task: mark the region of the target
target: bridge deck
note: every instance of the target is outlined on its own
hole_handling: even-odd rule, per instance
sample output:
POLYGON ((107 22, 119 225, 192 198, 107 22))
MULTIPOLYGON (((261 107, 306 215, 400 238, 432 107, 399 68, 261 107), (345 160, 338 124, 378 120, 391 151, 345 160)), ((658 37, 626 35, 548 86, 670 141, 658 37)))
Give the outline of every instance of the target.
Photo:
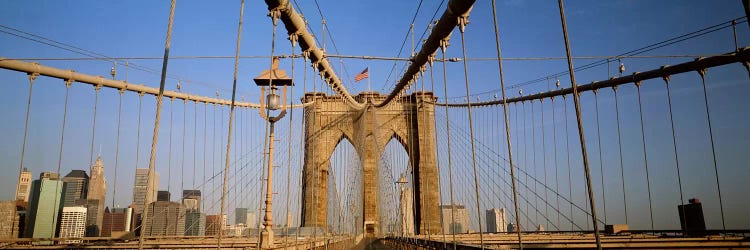
MULTIPOLYGON (((750 248, 750 238, 742 236, 717 236, 695 237, 673 237, 644 234, 631 234, 627 235, 602 235, 602 246, 606 248, 615 248, 619 249, 628 248, 647 249, 662 248, 750 248)), ((524 248, 596 248, 594 235, 590 233, 572 234, 529 233, 521 235, 524 248)), ((459 249, 480 249, 480 241, 484 242, 485 249, 501 249, 516 248, 518 244, 517 235, 512 233, 502 233, 500 234, 484 234, 481 241, 479 234, 468 234, 456 235, 456 243, 459 249)), ((404 245, 416 245, 426 248, 432 249, 452 248, 452 235, 446 235, 445 244, 441 235, 433 235, 431 236, 418 236, 406 238, 394 237, 386 238, 386 244, 393 247, 404 245)))

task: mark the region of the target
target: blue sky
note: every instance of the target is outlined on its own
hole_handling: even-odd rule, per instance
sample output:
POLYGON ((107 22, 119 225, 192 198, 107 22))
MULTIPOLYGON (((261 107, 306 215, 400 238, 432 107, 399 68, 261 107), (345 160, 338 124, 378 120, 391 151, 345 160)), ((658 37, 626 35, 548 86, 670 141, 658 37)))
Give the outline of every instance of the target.
MULTIPOLYGON (((3 1, 0 5, 0 24, 113 57, 161 57, 163 52, 169 1, 3 1)), ((621 1, 566 1, 566 8, 572 51, 574 56, 600 56, 615 55, 745 15, 740 1, 621 1)), ((748 176, 746 150, 750 143, 748 112, 743 106, 743 93, 748 90, 747 72, 738 64, 710 70, 707 80, 719 160, 727 185, 725 197, 735 197, 725 204, 725 212, 738 215, 748 207, 746 186, 742 183, 748 176)), ((417 1, 332 1, 320 0, 319 4, 340 55, 397 56, 417 6, 417 1)), ((178 1, 170 56, 234 56, 239 1, 178 1)), ((561 57, 565 55, 556 1, 528 0, 497 1, 503 57, 561 57)), ((682 161, 696 171, 686 177, 697 189, 708 189, 712 182, 704 183, 703 176, 713 177, 708 159, 705 123, 698 74, 673 76, 673 102, 682 161)), ((40 78, 35 85, 26 162, 36 176, 41 170, 56 170, 65 87, 60 80, 40 78)), ((7 141, 0 146, 0 164, 8 174, 0 178, 0 189, 13 190, 19 161, 28 84, 23 73, 0 71, 5 90, 0 95, 1 114, 9 121, 0 125, 0 135, 7 141)), ((183 79, 183 91, 211 96, 218 90, 222 97, 228 98, 231 90, 233 59, 176 59, 169 62, 167 89, 175 89, 177 78, 183 79)), ((62 172, 88 167, 91 133, 91 107, 94 95, 91 86, 78 84, 71 87, 62 172)), ((666 112, 663 84, 644 84, 643 91, 650 165, 672 165, 671 137, 666 112)), ((139 98, 130 92, 124 98, 122 139, 117 204, 129 204, 135 153, 139 98)), ((241 51, 242 56, 270 56, 272 26, 263 2, 247 1, 241 51)), ((366 82, 353 83, 352 77, 366 67, 370 67, 372 89, 386 92, 400 74, 398 69, 388 79, 393 62, 355 59, 335 60, 331 62, 352 93, 367 90, 366 82)), ((467 57, 472 58, 496 58, 489 1, 478 1, 472 11, 466 33, 467 57)), ((649 52, 643 55, 709 55, 734 51, 733 30, 729 28, 649 52)), ((114 90, 101 90, 96 145, 101 145, 106 169, 114 165, 114 134, 116 126, 118 95, 114 90)), ((620 93, 624 145, 631 150, 624 152, 635 168, 640 169, 640 131, 634 87, 627 85, 620 93)), ((84 57, 74 53, 0 33, 0 58, 45 58, 84 57)), ((566 70, 565 60, 505 61, 505 80, 509 86, 566 70)), ((604 161, 606 167, 619 167, 618 154, 614 145, 614 104, 610 90, 600 93, 604 161)), ((469 72, 472 94, 499 89, 497 65, 494 61, 470 61, 469 72)), ((238 96, 257 101, 259 92, 250 80, 268 66, 268 59, 242 59, 239 66, 238 96)), ((144 97, 138 166, 146 167, 153 121, 154 97, 144 97)), ((111 62, 93 61, 38 61, 43 64, 90 74, 108 76, 111 62)), ((676 64, 692 58, 659 58, 655 59, 625 59, 626 73, 649 70, 667 64, 676 64)), ((418 39, 438 8, 438 17, 444 10, 439 1, 424 1, 413 25, 418 39)), ((117 78, 137 83, 158 87, 159 75, 119 66, 117 78)), ((448 63, 448 97, 464 95, 462 64, 448 63)), ((299 1, 300 10, 308 20, 311 30, 321 42, 321 18, 313 1, 299 1)), ((605 66, 575 73, 579 83, 601 80, 615 74, 617 67, 613 62, 609 76, 605 66)), ((592 95, 582 96, 587 137, 595 138, 592 95)), ((290 54, 291 50, 282 25, 278 28, 275 54, 290 54)), ((740 47, 747 46, 750 33, 747 23, 740 23, 736 30, 740 47)), ((446 57, 461 57, 459 33, 454 33, 446 57)), ((135 64, 160 70, 161 60, 132 60, 135 64)), ((547 90, 546 82, 522 87, 525 94, 547 90)), ((717 227, 715 205, 707 205, 709 226, 717 227)), ((746 228, 750 222, 747 217, 734 221, 730 228, 746 228)), ((312 84, 308 82, 306 90, 297 79, 294 102, 303 90, 310 91, 312 84)), ((182 121, 182 103, 175 106, 175 121, 182 121)), ((294 74, 300 79, 303 74, 303 64, 298 59, 294 74)), ((656 171, 656 180, 673 178, 669 173, 656 171)), ((671 205, 657 209, 671 216, 675 209, 671 205)), ((336 53, 330 37, 326 37, 328 53, 336 53)), ((167 186, 165 171, 160 171, 162 190, 167 186)), ((164 152, 167 139, 162 134, 159 152, 164 152)), ((12 199, 11 191, 0 193, 0 199, 12 199)), ((407 57, 411 46, 408 40, 401 57, 407 57)), ((291 72, 290 60, 283 60, 281 66, 291 72)), ((714 196, 713 192, 693 191, 697 195, 714 196)), ((593 61, 579 58, 574 64, 582 65, 593 61)), ((187 156, 200 155, 188 145, 187 156)), ((203 107, 199 106, 197 116, 201 120, 203 107)), ((443 97, 442 87, 436 90, 437 96, 443 97)), ((567 78, 561 78, 564 87, 569 84, 567 78)), ((194 107, 188 105, 188 120, 194 107)), ((708 203, 717 199, 700 197, 708 203)), ((590 155, 598 156, 598 151, 591 149, 590 155)), ((167 160, 160 156, 160 167, 167 160)), ((172 179, 171 187, 181 184, 172 179)), ((177 138, 182 128, 175 128, 177 138)), ((546 129, 562 125, 550 124, 546 129)), ((436 85, 443 81, 436 77, 436 85)), ((108 172, 110 183, 114 177, 108 172)))

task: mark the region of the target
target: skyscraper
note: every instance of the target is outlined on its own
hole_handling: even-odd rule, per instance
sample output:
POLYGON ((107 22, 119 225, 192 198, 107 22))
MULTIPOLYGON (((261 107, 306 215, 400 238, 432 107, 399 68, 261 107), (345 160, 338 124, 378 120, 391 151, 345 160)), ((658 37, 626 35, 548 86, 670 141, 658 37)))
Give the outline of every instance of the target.
POLYGON ((157 201, 149 204, 147 208, 149 210, 146 217, 143 218, 143 227, 141 231, 146 236, 184 236, 185 230, 185 209, 182 204, 176 202, 162 201, 157 201))
POLYGON ((451 205, 441 205, 441 211, 443 218, 443 228, 446 233, 455 233, 457 234, 468 233, 469 227, 468 213, 464 205, 456 204, 451 205), (453 218, 453 221, 450 219, 453 218))
MULTIPOLYGON (((84 207, 79 207, 63 207, 62 212, 59 229, 59 238, 80 238, 85 236, 86 228, 86 219, 87 209, 84 207)), ((79 240, 66 240, 65 243, 77 243, 82 242, 79 240)))
POLYGON ((506 232, 508 223, 506 214, 506 210, 503 208, 494 208, 486 211, 487 232, 506 232))
POLYGON ((199 190, 183 190, 182 196, 183 202, 183 203, 186 207, 186 209, 196 211, 200 211, 201 209, 201 191, 199 190))
POLYGON ((218 235, 220 231, 223 226, 221 225, 226 225, 226 216, 216 215, 207 215, 206 218, 206 226, 205 235, 208 236, 214 235, 218 235))
POLYGON ((19 216, 17 212, 17 205, 16 201, 2 201, 0 204, 0 239, 9 239, 18 237, 19 220, 19 216))
POLYGON ((130 232, 130 227, 132 222, 133 216, 133 208, 114 208, 110 210, 109 208, 105 208, 103 219, 102 230, 101 237, 119 237, 128 232, 130 232))
POLYGON ((157 201, 170 201, 170 197, 171 195, 169 191, 164 191, 162 190, 157 192, 157 201))
POLYGON ((153 181, 151 190, 152 192, 147 197, 148 183, 148 177, 149 169, 143 168, 137 168, 134 182, 133 193, 133 203, 136 207, 136 213, 139 214, 144 210, 146 204, 156 201, 157 195, 159 178, 158 173, 154 172, 152 176, 153 176, 153 181))
POLYGON ((27 168, 23 168, 19 176, 16 193, 15 198, 17 200, 21 200, 27 202, 29 201, 29 194, 31 182, 32 174, 27 168))
MULTIPOLYGON (((91 167, 90 172, 91 173, 88 187, 87 198, 90 199, 95 199, 99 200, 104 201, 106 197, 106 188, 107 186, 104 171, 103 161, 102 160, 101 155, 99 155, 94 163, 91 167)), ((101 209, 104 210, 104 208, 101 209)))
POLYGON ((257 228, 257 218, 255 214, 255 212, 248 210, 246 217, 247 219, 246 226, 249 228, 257 228))
POLYGON ((86 199, 87 197, 89 182, 90 179, 88 174, 83 170, 73 170, 61 179, 64 183, 63 200, 64 198, 63 206, 75 206, 77 200, 86 199))
POLYGON ((235 211, 235 224, 240 224, 247 225, 248 208, 236 208, 235 211))
POLYGON ((185 216, 185 236, 204 236, 206 228, 206 214, 196 211, 188 211, 185 216))
POLYGON ((104 167, 101 155, 99 155, 90 169, 91 176, 90 177, 86 199, 88 199, 87 206, 88 210, 87 219, 87 236, 95 237, 100 235, 103 222, 104 211, 105 207, 104 203, 106 199, 106 181, 104 173, 104 167))
MULTIPOLYGON (((31 238, 53 238, 55 234, 58 216, 59 212, 62 207, 62 197, 63 183, 59 178, 59 174, 48 172, 44 172, 40 174, 40 179, 32 181, 31 187, 29 207, 27 213, 27 222, 25 232, 25 236, 31 238)), ((40 244, 49 244, 52 242, 40 242, 40 244)))

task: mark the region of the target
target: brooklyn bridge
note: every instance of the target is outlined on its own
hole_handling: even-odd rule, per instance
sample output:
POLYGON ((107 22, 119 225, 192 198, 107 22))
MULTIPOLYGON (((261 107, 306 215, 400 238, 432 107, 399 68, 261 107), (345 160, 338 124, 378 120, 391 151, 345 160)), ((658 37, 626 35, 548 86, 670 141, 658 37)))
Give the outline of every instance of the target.
POLYGON ((470 0, 359 2, 277 0, 204 3, 170 1, 149 2, 0 2, 0 90, 2 187, 0 207, 0 249, 433 249, 614 248, 618 249, 719 248, 750 248, 750 153, 750 114, 744 94, 750 92, 750 0, 716 2, 684 1, 480 1, 470 0))

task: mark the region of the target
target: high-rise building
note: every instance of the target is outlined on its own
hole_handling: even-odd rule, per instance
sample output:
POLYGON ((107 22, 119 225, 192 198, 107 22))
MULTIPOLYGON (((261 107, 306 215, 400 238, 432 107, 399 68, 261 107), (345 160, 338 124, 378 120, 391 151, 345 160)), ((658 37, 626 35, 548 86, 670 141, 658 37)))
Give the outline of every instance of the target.
POLYGON ((88 174, 83 170, 73 170, 62 178, 64 185, 63 197, 64 199, 63 206, 67 207, 76 205, 76 201, 87 198, 88 188, 90 179, 88 174))
POLYGON ((104 211, 103 221, 101 233, 101 237, 119 237, 131 231, 131 225, 133 217, 133 208, 114 208, 110 210, 107 206, 104 211))
POLYGON ((505 208, 494 208, 486 211, 487 231, 491 233, 494 232, 507 232, 507 224, 508 224, 506 212, 505 208))
POLYGON ((101 155, 99 155, 93 165, 91 166, 90 171, 91 175, 89 181, 86 199, 90 200, 87 203, 88 212, 87 217, 87 236, 93 237, 100 236, 103 221, 106 197, 106 190, 107 186, 104 171, 104 167, 101 155))
POLYGON ((27 168, 23 168, 19 176, 16 193, 15 198, 17 200, 21 200, 25 202, 29 202, 29 194, 32 176, 32 174, 27 168))
POLYGON ((226 225, 226 216, 216 215, 206 215, 206 226, 205 235, 207 236, 218 235, 220 231, 223 226, 221 225, 226 225))
POLYGON ((145 236, 184 236, 185 222, 185 209, 182 204, 176 202, 162 201, 157 201, 149 204, 147 208, 148 212, 143 218, 142 223, 143 227, 141 231, 145 236))
MULTIPOLYGON (((83 207, 74 207, 63 207, 59 227, 59 238, 81 238, 85 236, 86 230, 86 222, 87 208, 83 207)), ((81 240, 66 240, 65 243, 77 243, 81 242, 81 240)))
POLYGON ((186 209, 196 211, 200 211, 201 209, 201 191, 199 190, 183 190, 182 196, 183 202, 183 203, 186 207, 186 209))
POLYGON ((169 191, 166 191, 162 190, 157 192, 157 201, 170 201, 171 195, 169 191))
POLYGON ((443 228, 446 233, 456 234, 469 233, 469 227, 468 212, 464 205, 456 204, 450 205, 444 205, 440 206, 443 219, 443 228), (451 222, 451 217, 453 219, 451 222))
POLYGON ((248 210, 248 211, 246 214, 247 221, 246 222, 246 226, 249 228, 257 228, 257 218, 255 212, 248 210))
MULTIPOLYGON (((87 198, 90 199, 95 199, 104 201, 106 197, 106 189, 107 185, 104 173, 104 167, 101 155, 99 155, 94 163, 91 167, 90 172, 91 173, 88 187, 87 198)), ((104 208, 101 209, 104 210, 104 208)))
POLYGON ((2 201, 0 204, 0 239, 9 239, 18 237, 19 225, 19 215, 17 212, 17 201, 2 201))
POLYGON ((136 213, 139 214, 144 210, 146 204, 149 204, 156 201, 158 188, 159 177, 158 173, 154 172, 152 174, 153 181, 151 191, 151 192, 147 197, 148 183, 148 179, 149 169, 143 168, 137 168, 134 182, 133 193, 133 203, 136 207, 136 213))
MULTIPOLYGON (((59 174, 48 172, 44 172, 40 174, 40 179, 32 181, 30 194, 29 205, 27 212, 27 221, 24 235, 29 238, 52 238, 55 236, 56 226, 58 223, 58 216, 63 204, 62 197, 63 181, 59 180, 59 174)), ((39 244, 51 244, 51 242, 39 242, 39 244)))
POLYGON ((188 211, 185 216, 185 236, 204 236, 206 228, 206 214, 196 211, 188 211))
POLYGON ((235 224, 240 224, 247 225, 247 219, 248 208, 236 208, 235 211, 235 224))

